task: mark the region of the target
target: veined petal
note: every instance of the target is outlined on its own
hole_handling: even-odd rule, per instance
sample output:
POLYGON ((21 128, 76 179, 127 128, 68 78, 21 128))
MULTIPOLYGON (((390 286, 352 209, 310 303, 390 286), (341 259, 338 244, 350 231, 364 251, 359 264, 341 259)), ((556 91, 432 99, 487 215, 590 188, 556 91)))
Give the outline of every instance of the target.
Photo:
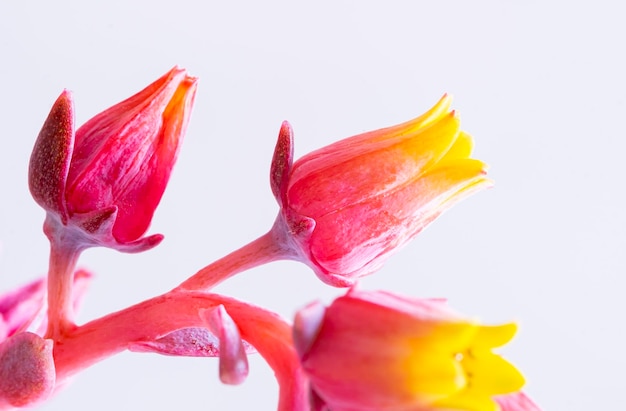
POLYGON ((149 156, 136 163, 141 166, 133 179, 127 179, 125 186, 121 187, 114 202, 124 204, 133 204, 133 207, 120 207, 113 231, 113 236, 121 242, 127 242, 139 237, 147 230, 157 206, 161 199, 170 176, 173 165, 176 161, 191 113, 191 107, 194 100, 197 83, 195 78, 185 78, 179 85, 172 96, 163 114, 160 127, 160 132, 146 147, 149 156))
POLYGON ((363 276, 368 272, 359 272, 367 263, 376 260, 380 256, 386 258, 394 251, 401 247, 444 210, 467 195, 462 191, 471 186, 476 190, 488 186, 488 180, 483 175, 484 164, 478 160, 462 159, 444 168, 436 168, 424 175, 382 196, 373 197, 367 201, 351 205, 328 214, 316 220, 316 226, 310 241, 311 254, 317 263, 330 273, 347 273, 357 272, 363 276))
POLYGON ((148 150, 144 147, 145 142, 150 140, 160 129, 160 117, 185 74, 185 70, 174 68, 138 93, 100 113, 81 126, 76 133, 76 142, 68 177, 68 199, 76 212, 87 212, 110 205, 114 194, 111 190, 110 198, 98 198, 98 202, 93 202, 94 195, 87 191, 81 198, 82 189, 88 190, 90 183, 97 185, 99 193, 108 186, 118 183, 120 179, 131 172, 134 176, 141 163, 137 161, 147 154, 148 150))
POLYGON ((444 95, 433 107, 423 114, 415 118, 400 124, 360 134, 340 140, 328 146, 319 149, 309 154, 318 157, 329 155, 334 155, 338 152, 350 152, 363 146, 368 150, 366 146, 371 145, 375 146, 375 143, 396 139, 407 134, 411 134, 437 120, 449 113, 452 99, 449 95, 444 95))
POLYGON ((450 99, 444 96, 430 111, 417 118, 398 125, 360 134, 341 140, 312 152, 303 157, 297 161, 298 166, 292 181, 298 180, 300 174, 310 174, 319 172, 330 163, 341 163, 355 157, 367 155, 406 140, 414 140, 424 129, 428 129, 432 124, 440 121, 446 117, 457 118, 449 109, 450 99))
POLYGON ((401 137, 359 147, 363 152, 357 152, 357 147, 346 153, 335 151, 333 155, 324 157, 306 156, 296 162, 288 189, 289 205, 295 212, 314 218, 319 218, 330 212, 337 210, 349 205, 366 201, 372 197, 382 195, 416 177, 435 164, 449 151, 459 132, 460 122, 454 115, 445 115, 427 127, 406 134, 401 137))

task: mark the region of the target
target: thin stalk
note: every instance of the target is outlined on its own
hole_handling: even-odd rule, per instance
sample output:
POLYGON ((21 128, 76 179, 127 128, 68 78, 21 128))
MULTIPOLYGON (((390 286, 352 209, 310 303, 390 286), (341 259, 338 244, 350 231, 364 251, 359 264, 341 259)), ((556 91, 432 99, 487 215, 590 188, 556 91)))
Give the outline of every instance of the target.
POLYGON ((239 273, 270 262, 283 259, 293 259, 295 255, 283 226, 284 222, 280 216, 270 231, 246 245, 201 269, 178 286, 175 290, 209 291, 218 284, 239 273))
POLYGON ((82 250, 83 249, 72 244, 67 244, 62 241, 51 239, 50 255, 48 277, 48 326, 45 338, 50 338, 56 341, 69 330, 75 327, 73 319, 74 318, 72 292, 73 278, 76 265, 82 250))

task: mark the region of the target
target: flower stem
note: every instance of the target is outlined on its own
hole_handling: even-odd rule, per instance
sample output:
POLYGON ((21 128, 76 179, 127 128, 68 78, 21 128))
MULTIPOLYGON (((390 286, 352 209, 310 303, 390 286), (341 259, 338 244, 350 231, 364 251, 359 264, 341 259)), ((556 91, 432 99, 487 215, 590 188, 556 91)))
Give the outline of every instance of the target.
POLYGON ((50 256, 48 278, 48 326, 45 338, 50 338, 56 341, 69 330, 75 326, 73 320, 73 310, 72 289, 74 272, 77 261, 83 249, 72 244, 68 244, 54 238, 50 238, 50 256))
POLYGON ((291 326, 276 314, 260 308, 226 297, 215 294, 174 290, 165 294, 145 301, 125 309, 90 322, 65 333, 55 346, 54 353, 58 384, 85 368, 103 359, 126 349, 131 342, 150 341, 182 328, 193 327, 205 327, 205 321, 199 313, 203 310, 212 308, 221 304, 236 323, 243 339, 253 345, 275 371, 280 387, 279 411, 308 411, 308 387, 305 376, 302 372, 291 338, 291 326))
POLYGON ((220 283, 240 272, 277 260, 293 258, 293 252, 288 243, 288 239, 285 235, 284 230, 276 227, 283 222, 279 217, 277 221, 270 231, 248 244, 203 268, 179 285, 175 290, 181 290, 208 291, 220 283))

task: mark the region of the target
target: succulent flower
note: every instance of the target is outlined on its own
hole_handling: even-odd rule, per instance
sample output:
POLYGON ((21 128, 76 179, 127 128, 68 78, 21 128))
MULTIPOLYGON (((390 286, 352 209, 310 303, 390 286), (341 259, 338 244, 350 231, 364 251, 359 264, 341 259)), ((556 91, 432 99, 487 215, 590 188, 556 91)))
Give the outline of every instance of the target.
POLYGON ((391 254, 403 246, 443 212, 457 202, 471 194, 490 185, 484 163, 470 157, 473 145, 471 137, 460 129, 460 121, 455 112, 450 110, 451 97, 445 96, 423 116, 399 125, 350 137, 310 153, 293 163, 293 135, 288 123, 283 123, 275 152, 271 172, 272 190, 282 209, 274 229, 281 230, 290 241, 295 257, 309 265, 323 281, 336 286, 350 286, 357 279, 378 269, 391 254))
POLYGON ((304 371, 310 379, 315 398, 332 411, 446 410, 495 411, 499 409, 495 396, 519 391, 525 382, 519 370, 491 350, 507 343, 516 332, 515 324, 486 326, 458 315, 448 308, 443 300, 417 300, 383 292, 352 291, 338 298, 325 308, 318 303, 306 307, 297 314, 294 326, 294 340, 304 371))

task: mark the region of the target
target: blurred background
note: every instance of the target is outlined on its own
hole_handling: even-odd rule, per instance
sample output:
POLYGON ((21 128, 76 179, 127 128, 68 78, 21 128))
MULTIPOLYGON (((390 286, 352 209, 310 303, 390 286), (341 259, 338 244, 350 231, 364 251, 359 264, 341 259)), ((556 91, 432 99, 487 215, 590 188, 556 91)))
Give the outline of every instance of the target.
MULTIPOLYGON (((626 221, 624 192, 624 113, 626 105, 625 12, 622 2, 460 1, 422 2, 263 2, 123 1, 91 2, 65 1, 0 3, 0 144, 0 292, 47 273, 48 243, 41 231, 44 213, 31 199, 27 186, 27 167, 31 148, 53 102, 65 87, 74 93, 78 124, 141 89, 177 64, 201 79, 193 116, 175 171, 149 232, 166 234, 162 245, 141 255, 126 255, 103 249, 88 249, 79 263, 97 274, 78 319, 84 322, 169 290, 200 268, 268 231, 278 210, 268 184, 269 165, 281 120, 290 120, 296 133, 296 157, 346 136, 403 122, 425 111, 446 92, 452 94, 464 128, 476 139, 475 156, 490 164, 495 187, 466 200, 441 217, 378 272, 362 281, 362 288, 391 290, 419 297, 447 297, 454 308, 489 324, 517 320, 520 334, 502 352, 527 375, 527 392, 546 410, 621 409, 623 402, 626 333, 623 328, 626 221)), ((91 367, 40 410, 178 409, 271 410, 276 408, 277 388, 272 372, 258 356, 251 357, 251 375, 241 387, 224 386, 218 381, 217 360, 164 357, 151 354, 124 353, 91 367)), ((304 265, 280 261, 242 274, 215 290, 271 309, 288 318, 311 300, 329 301, 344 292, 324 285, 304 265)))

